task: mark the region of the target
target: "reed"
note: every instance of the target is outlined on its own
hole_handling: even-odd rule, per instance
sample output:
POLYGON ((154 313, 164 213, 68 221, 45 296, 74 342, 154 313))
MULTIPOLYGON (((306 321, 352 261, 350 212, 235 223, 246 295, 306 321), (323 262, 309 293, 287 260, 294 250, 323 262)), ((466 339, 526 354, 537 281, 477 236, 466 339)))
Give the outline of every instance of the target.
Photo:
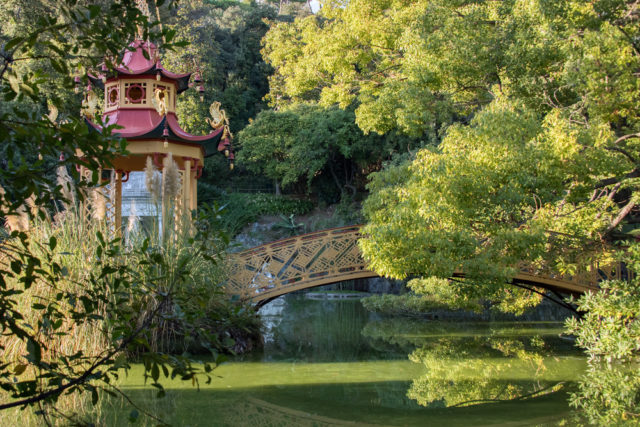
MULTIPOLYGON (((81 296, 85 294, 84 284, 88 282, 88 276, 97 272, 93 269, 95 252, 98 242, 96 236, 97 232, 107 233, 105 221, 88 220, 80 215, 79 210, 70 206, 67 210, 55 216, 55 220, 32 217, 27 229, 30 252, 43 261, 52 254, 46 251, 50 238, 54 237, 58 243, 53 254, 54 259, 67 273, 65 278, 54 285, 46 281, 39 280, 23 292, 15 297, 19 312, 24 315, 23 324, 37 325, 42 319, 42 311, 32 309, 32 305, 36 302, 46 303, 55 300, 60 292, 81 296)), ((42 360, 54 363, 64 357, 82 352, 85 357, 95 357, 108 346, 109 328, 103 323, 98 328, 96 322, 74 322, 72 310, 67 310, 64 314, 64 320, 59 329, 65 334, 48 333, 38 330, 40 334, 38 338, 43 345, 42 360)), ((92 413, 96 410, 91 404, 90 396, 74 393, 60 396, 55 406, 61 414, 75 414, 82 416, 92 413)), ((4 349, 1 359, 2 363, 17 364, 24 363, 24 356, 28 353, 25 340, 12 335, 0 336, 0 344, 4 349)), ((0 412, 0 425, 12 425, 11 420, 20 419, 24 425, 34 425, 42 423, 42 419, 27 410, 10 410, 0 412)), ((31 366, 22 375, 33 378, 37 377, 41 374, 35 367, 31 366)), ((52 424, 61 425, 68 424, 69 420, 55 418, 47 420, 52 424)), ((7 268, 8 258, 4 252, 0 252, 0 266, 7 268)), ((20 284, 8 282, 9 286, 19 289, 20 284)))
MULTIPOLYGON (((100 306, 95 311, 96 319, 78 322, 77 309, 83 296, 91 295, 90 287, 103 272, 101 265, 111 262, 124 267, 133 285, 113 296, 118 311, 124 313, 128 325, 144 326, 145 332, 140 339, 140 349, 128 348, 129 359, 148 353, 175 353, 231 350, 236 343, 228 338, 257 329, 257 319, 252 312, 227 301, 220 287, 225 275, 224 265, 219 259, 225 248, 225 239, 217 232, 209 234, 197 232, 202 226, 172 215, 164 218, 164 234, 157 226, 150 229, 136 226, 136 215, 132 214, 125 230, 126 245, 115 243, 111 252, 102 251, 102 236, 108 236, 113 232, 104 215, 106 200, 104 189, 99 188, 89 193, 92 211, 88 214, 72 188, 61 171, 60 182, 67 186, 72 203, 64 203, 65 208, 52 217, 48 215, 32 216, 26 234, 31 255, 43 261, 43 266, 56 262, 64 272, 62 279, 54 283, 40 279, 26 289, 16 281, 7 285, 25 291, 15 297, 19 312, 25 314, 24 324, 37 325, 38 340, 43 344, 42 361, 52 363, 81 352, 83 360, 88 361, 114 346, 113 324, 118 322, 113 313, 100 306), (43 305, 53 303, 61 311, 63 322, 56 331, 41 327, 43 311, 33 306, 41 301, 43 305), (55 304, 61 292, 79 301, 55 304), (52 237, 57 243, 54 248, 49 247, 52 237)), ((0 345, 4 349, 0 361, 13 366, 29 365, 21 375, 31 378, 42 378, 35 365, 27 362, 28 349, 24 339, 11 335, 0 336, 0 345)), ((60 398, 54 405, 57 414, 75 414, 95 421, 100 419, 99 410, 94 407, 88 394, 71 393, 60 398)), ((169 169, 164 178, 164 190, 174 192, 179 172, 169 169)), ((176 194, 167 193, 164 198, 169 212, 176 213, 176 194)), ((0 268, 9 270, 10 258, 0 250, 0 268)), ((150 168, 151 186, 157 188, 158 172, 150 168)), ((48 421, 54 424, 67 424, 70 420, 62 416, 48 421)), ((3 411, 0 425, 9 425, 3 421, 5 416, 17 416, 15 411, 3 411)), ((108 287, 100 291, 108 294, 108 287)), ((75 368, 82 369, 82 361, 75 368)))

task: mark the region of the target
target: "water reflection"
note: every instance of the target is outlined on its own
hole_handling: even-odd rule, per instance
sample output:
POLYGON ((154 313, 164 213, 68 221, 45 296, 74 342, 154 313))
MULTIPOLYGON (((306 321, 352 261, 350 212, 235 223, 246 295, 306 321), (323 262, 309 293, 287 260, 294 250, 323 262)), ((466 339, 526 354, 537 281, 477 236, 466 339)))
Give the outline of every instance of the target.
POLYGON ((408 356, 411 361, 424 365, 425 373, 413 380, 406 395, 426 408, 448 408, 489 403, 530 399, 561 390, 566 382, 575 380, 576 374, 584 369, 584 362, 570 343, 558 337, 560 325, 539 323, 531 324, 479 324, 423 322, 419 323, 410 320, 397 319, 390 321, 381 321, 368 323, 363 330, 363 334, 375 340, 382 341, 405 348, 414 347, 408 356))
MULTIPOLYGON (((583 358, 570 341, 558 338, 563 326, 558 323, 480 323, 430 322, 402 319, 384 319, 365 311, 358 301, 317 301, 289 296, 264 313, 268 326, 264 350, 238 358, 216 370, 216 379, 198 392, 177 381, 167 384, 167 399, 155 400, 136 372, 129 376, 126 386, 136 400, 142 402, 155 414, 175 425, 209 426, 278 425, 386 425, 410 426, 437 425, 501 425, 514 422, 523 425, 557 422, 568 414, 567 394, 562 388, 575 381, 584 368, 583 358)), ((126 417, 125 409, 108 409, 107 425, 119 424, 112 417, 126 417)))
POLYGON ((369 339, 362 334, 363 327, 372 317, 370 313, 363 309, 359 301, 347 300, 312 300, 301 297, 292 296, 274 301, 276 308, 269 308, 268 304, 264 309, 266 322, 265 345, 262 353, 258 352, 247 356, 246 360, 276 361, 293 360, 300 362, 340 362, 391 359, 406 359, 407 352, 390 349, 378 351, 370 345, 369 339))

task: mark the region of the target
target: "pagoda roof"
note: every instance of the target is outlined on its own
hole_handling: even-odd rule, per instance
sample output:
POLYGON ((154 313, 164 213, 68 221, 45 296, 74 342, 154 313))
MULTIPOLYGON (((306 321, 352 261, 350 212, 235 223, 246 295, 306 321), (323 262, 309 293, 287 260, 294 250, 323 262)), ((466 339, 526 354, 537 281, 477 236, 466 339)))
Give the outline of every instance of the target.
MULTIPOLYGON (((205 157, 211 156, 217 151, 221 151, 231 144, 227 136, 223 140, 224 132, 223 126, 207 135, 196 136, 188 133, 181 128, 174 113, 169 113, 165 116, 160 116, 155 110, 147 109, 136 110, 129 109, 113 111, 104 115, 105 125, 119 125, 120 129, 115 130, 114 134, 128 140, 157 139, 165 139, 169 141, 201 146, 205 157)), ((91 129, 101 132, 103 127, 87 119, 86 120, 91 129)))
MULTIPOLYGON (((189 81, 192 73, 177 74, 167 70, 163 67, 159 58, 157 48, 154 43, 142 41, 138 39, 131 43, 125 52, 122 61, 111 71, 107 73, 107 80, 120 77, 147 75, 155 75, 159 72, 165 78, 175 82, 177 93, 181 93, 189 88, 189 81)), ((89 74, 88 76, 94 86, 104 90, 104 83, 101 78, 89 74)))

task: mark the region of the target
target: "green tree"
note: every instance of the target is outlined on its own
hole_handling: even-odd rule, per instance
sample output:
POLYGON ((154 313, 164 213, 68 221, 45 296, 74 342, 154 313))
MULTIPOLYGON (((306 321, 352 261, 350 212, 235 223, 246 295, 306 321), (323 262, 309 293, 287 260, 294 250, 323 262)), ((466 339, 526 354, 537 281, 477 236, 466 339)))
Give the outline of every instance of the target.
POLYGON ((406 150, 413 141, 406 137, 370 135, 364 135, 354 122, 355 117, 352 110, 342 110, 336 107, 326 108, 315 105, 300 104, 281 111, 264 111, 237 136, 241 148, 238 158, 249 170, 263 174, 285 186, 295 184, 302 180, 306 183, 308 190, 315 183, 323 179, 333 184, 337 194, 346 193, 354 196, 361 187, 366 173, 377 168, 397 150, 406 150))
POLYGON ((208 116, 209 105, 214 101, 220 101, 228 116, 232 132, 236 132, 243 128, 266 104, 262 99, 268 91, 268 83, 267 78, 271 70, 260 55, 261 46, 260 41, 269 28, 265 21, 277 18, 273 8, 253 3, 247 4, 236 2, 212 2, 211 4, 199 2, 186 2, 178 7, 174 15, 166 19, 166 24, 176 31, 176 36, 190 43, 185 49, 165 53, 165 61, 168 68, 190 72, 198 65, 205 90, 205 101, 200 103, 197 91, 187 91, 183 96, 185 101, 180 103, 178 112, 186 129, 193 132, 208 132, 210 128, 204 119, 208 116))
POLYGON ((393 166, 373 177, 364 211, 369 222, 361 248, 376 271, 399 279, 412 275, 445 278, 462 269, 468 278, 452 284, 439 280, 414 281, 415 289, 434 292, 453 285, 458 295, 473 298, 484 295, 499 303, 501 308, 519 311, 540 301, 538 297, 502 285, 515 275, 519 261, 548 266, 567 274, 586 269, 592 262, 607 263, 613 250, 608 246, 614 239, 627 238, 636 220, 640 94, 637 11, 635 3, 623 1, 516 1, 512 2, 423 0, 412 2, 386 0, 352 2, 325 1, 321 14, 274 27, 265 38, 265 55, 276 70, 271 82, 270 101, 279 106, 306 100, 344 107, 356 102, 356 122, 365 131, 385 132, 395 128, 438 144, 419 152, 412 162, 393 166))
MULTIPOLYGON (((278 19, 277 11, 273 6, 251 2, 224 1, 199 2, 182 2, 174 12, 162 18, 166 26, 175 30, 177 37, 190 43, 185 49, 166 52, 164 62, 170 69, 191 72, 198 69, 204 85, 204 100, 200 102, 200 95, 195 89, 182 93, 177 112, 185 129, 197 135, 212 131, 206 120, 209 115, 209 107, 213 101, 220 101, 229 119, 231 130, 234 134, 244 128, 248 121, 268 106, 263 98, 268 91, 268 76, 272 70, 260 54, 262 38, 269 28, 269 22, 278 19)), ((218 155, 206 159, 204 173, 199 182, 199 200, 211 200, 227 182, 243 179, 247 172, 240 168, 230 171, 226 160, 218 155)), ((260 181, 255 177, 250 177, 250 181, 260 181)))
POLYGON ((567 320, 567 331, 576 335, 578 345, 583 348, 589 357, 589 367, 579 382, 577 391, 571 395, 571 404, 585 413, 591 423, 603 425, 618 424, 626 420, 637 423, 640 418, 640 414, 637 408, 640 403, 640 374, 638 367, 640 352, 640 320, 638 316, 640 309, 640 281, 637 276, 640 271, 640 247, 635 243, 623 257, 632 278, 627 281, 608 281, 601 284, 602 292, 586 294, 577 301, 578 307, 584 314, 580 320, 574 319, 567 320))

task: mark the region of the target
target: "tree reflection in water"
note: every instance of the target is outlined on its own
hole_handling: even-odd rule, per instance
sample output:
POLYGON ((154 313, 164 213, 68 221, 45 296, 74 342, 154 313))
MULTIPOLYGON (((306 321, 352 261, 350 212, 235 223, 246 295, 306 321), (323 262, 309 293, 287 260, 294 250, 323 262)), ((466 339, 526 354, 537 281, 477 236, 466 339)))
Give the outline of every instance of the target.
POLYGON ((369 323, 362 333, 377 341, 414 348, 409 355, 409 360, 425 365, 426 373, 413 381, 406 395, 423 406, 431 408, 465 406, 484 403, 529 399, 560 390, 569 382, 575 381, 584 367, 583 358, 572 357, 580 354, 573 346, 558 337, 562 324, 472 324, 425 322, 395 319, 369 323))

